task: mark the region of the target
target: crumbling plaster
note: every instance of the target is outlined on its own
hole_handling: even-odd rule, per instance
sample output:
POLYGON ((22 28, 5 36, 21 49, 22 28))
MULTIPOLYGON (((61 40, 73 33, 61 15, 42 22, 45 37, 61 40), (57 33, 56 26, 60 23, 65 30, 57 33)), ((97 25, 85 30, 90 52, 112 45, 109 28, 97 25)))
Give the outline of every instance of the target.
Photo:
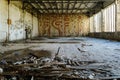
MULTIPOLYGON (((6 0, 0 0, 0 11, 1 9, 0 14, 0 41, 2 41, 2 42, 6 40, 8 38, 10 39, 8 39, 9 41, 16 40, 25 39, 25 27, 30 28, 32 32, 31 33, 31 37, 39 36, 38 35, 38 23, 37 19, 38 21, 37 17, 32 16, 32 14, 31 14, 26 11, 24 11, 24 13, 22 8, 15 5, 15 1, 14 3, 11 1, 8 7, 8 1, 6 0), (9 17, 9 21, 10 21, 8 25, 8 19, 9 17)), ((17 2, 17 4, 19 3, 21 2, 17 2)), ((21 4, 20 4, 21 6, 23 5, 21 4)))
POLYGON ((8 27, 7 23, 8 15, 8 9, 7 2, 4 0, 0 0, 0 41, 5 41, 8 35, 7 36, 8 32, 8 27))

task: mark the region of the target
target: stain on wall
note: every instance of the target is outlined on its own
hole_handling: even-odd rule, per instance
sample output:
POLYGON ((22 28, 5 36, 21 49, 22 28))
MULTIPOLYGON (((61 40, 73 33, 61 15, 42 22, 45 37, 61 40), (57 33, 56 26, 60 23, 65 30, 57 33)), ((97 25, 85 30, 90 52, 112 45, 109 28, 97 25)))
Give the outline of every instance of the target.
POLYGON ((8 4, 7 0, 0 0, 0 42, 4 42, 9 35, 9 41, 16 40, 25 39, 25 30, 26 26, 28 29, 28 27, 32 29, 31 35, 29 36, 34 37, 35 37, 39 35, 38 32, 38 18, 34 16, 33 16, 29 13, 26 11, 25 10, 23 14, 22 6, 22 2, 18 1, 10 1, 10 4, 8 8, 8 4), (8 19, 8 10, 9 12, 9 18, 10 24, 7 23, 8 19))
MULTIPOLYGON (((15 6, 14 6, 14 8, 13 8, 13 6, 10 6, 10 19, 11 19, 11 23, 9 29, 10 31, 9 39, 11 42, 13 40, 25 39, 27 37, 25 36, 27 34, 25 33, 25 28, 29 28, 29 29, 32 29, 32 27, 34 27, 34 28, 37 27, 38 28, 38 26, 32 26, 33 22, 32 22, 32 15, 29 13, 28 12, 24 11, 24 13, 23 13, 23 10, 15 6), (16 9, 14 9, 15 7, 16 9), (12 8, 13 8, 13 11, 12 8), (18 16, 16 17, 16 16, 18 16)), ((30 33, 30 36, 32 36, 32 33, 30 33)), ((36 32, 37 32, 37 31, 36 32)))
POLYGON ((8 8, 7 4, 9 4, 4 0, 0 0, 0 42, 5 41, 7 37, 8 32, 7 34, 8 27, 7 23, 8 15, 8 8))
POLYGON ((87 16, 79 14, 41 14, 39 17, 39 30, 40 36, 50 36, 48 37, 53 36, 77 36, 86 35, 89 31, 89 18, 87 16))

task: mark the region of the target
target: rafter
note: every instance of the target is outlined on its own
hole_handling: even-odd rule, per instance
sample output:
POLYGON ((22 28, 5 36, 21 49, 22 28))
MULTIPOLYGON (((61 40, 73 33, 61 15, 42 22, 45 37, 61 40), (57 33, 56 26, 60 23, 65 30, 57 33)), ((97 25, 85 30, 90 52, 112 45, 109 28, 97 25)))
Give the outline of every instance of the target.
POLYGON ((66 13, 68 13, 68 12, 70 1, 68 0, 67 9, 66 8, 66 13))
MULTIPOLYGON (((78 8, 80 8, 83 2, 84 1, 82 1, 79 6, 78 8)), ((76 13, 78 10, 77 8, 76 13)))
POLYGON ((73 13, 76 3, 76 0, 75 0, 71 13, 73 13))
MULTIPOLYGON (((43 9, 41 8, 34 8, 37 10, 54 10, 52 9, 57 10, 66 10, 67 8, 58 8, 60 9, 54 8, 43 9)), ((94 10, 99 10, 97 9, 96 9, 92 8, 94 9, 88 8, 74 8, 75 11, 76 10, 91 10, 89 9, 94 10)), ((73 10, 73 9, 70 9, 70 8, 67 10, 73 10)))
POLYGON ((64 4, 63 1, 64 0, 62 0, 62 14, 63 12, 64 5, 63 4, 64 4))
MULTIPOLYGON (((78 3, 84 1, 84 2, 90 2, 90 3, 94 3, 95 2, 96 3, 96 2, 100 2, 100 1, 114 1, 114 0, 76 0, 78 3)), ((53 1, 60 1, 56 3, 61 3, 61 0, 44 0, 44 3, 49 3, 49 1, 52 1, 53 2, 53 1)), ((28 2, 28 0, 11 0, 11 1, 23 1, 27 3, 28 2)), ((31 3, 37 3, 37 2, 35 2, 36 0, 30 0, 31 1, 31 3)), ((74 0, 69 0, 69 1, 71 1, 71 3, 74 3, 74 0)), ((62 1, 68 1, 68 0, 62 0, 62 1)), ((39 0, 39 1, 43 1, 43 0, 39 0)), ((67 2, 64 2, 67 3, 67 2)), ((39 2, 38 3, 39 3, 39 2)))
POLYGON ((59 14, 57 2, 55 1, 56 6, 57 10, 57 11, 59 14))
POLYGON ((114 2, 114 0, 10 0, 13 1, 23 1, 25 5, 25 7, 23 9, 25 8, 26 10, 31 9, 31 10, 28 11, 38 12, 37 11, 40 13, 78 13, 78 11, 81 13, 85 12, 88 13, 91 11, 93 11, 97 12, 101 10, 101 8, 104 8, 103 5, 105 3, 104 7, 105 6, 109 5, 114 2), (107 3, 107 1, 111 1, 111 3, 109 2, 109 4, 105 4, 107 3), (33 11, 32 7, 33 8, 35 9, 33 11), (82 7, 80 6, 83 5, 82 7), (28 6, 29 5, 31 6, 28 6))
MULTIPOLYGON (((52 4, 51 6, 50 0, 48 0, 49 5, 53 13, 54 11, 52 8, 52 4)), ((47 10, 49 11, 49 9, 47 10)), ((50 13, 51 12, 49 12, 49 13, 50 13)))

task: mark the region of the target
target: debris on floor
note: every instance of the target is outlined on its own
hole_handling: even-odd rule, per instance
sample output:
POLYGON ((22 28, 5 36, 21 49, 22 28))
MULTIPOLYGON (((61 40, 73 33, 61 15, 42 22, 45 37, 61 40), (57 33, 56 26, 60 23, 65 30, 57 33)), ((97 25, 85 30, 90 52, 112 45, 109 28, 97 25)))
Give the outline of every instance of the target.
POLYGON ((120 59, 119 49, 120 43, 112 42, 112 43, 108 41, 104 40, 100 40, 88 38, 79 38, 75 38, 72 42, 72 38, 62 38, 56 39, 58 38, 53 39, 39 38, 41 39, 40 41, 38 37, 38 40, 30 40, 26 42, 28 43, 8 43, 9 46, 0 46, 0 80, 119 80, 120 78, 120 69, 119 65, 120 65, 119 59, 120 59))
POLYGON ((57 53, 56 53, 54 58, 51 58, 49 53, 49 56, 48 53, 50 52, 46 51, 41 51, 38 53, 34 52, 36 51, 29 50, 16 51, 11 54, 11 57, 10 54, 3 58, 0 62, 0 72, 1 78, 3 78, 7 80, 20 80, 18 79, 25 80, 32 80, 34 77, 34 80, 68 80, 95 80, 101 78, 109 77, 111 78, 112 73, 108 70, 111 68, 103 63, 99 63, 95 61, 80 61, 76 59, 62 58, 58 56, 60 49, 60 47, 59 46, 57 53), (47 56, 40 56, 41 54, 39 53, 42 53, 46 55, 47 56), (12 59, 15 57, 17 57, 17 59, 12 59), (26 53, 24 52, 26 51, 26 53), (25 56, 22 56, 23 55, 25 56))
POLYGON ((87 51, 82 50, 79 48, 77 48, 81 53, 85 52, 87 51))

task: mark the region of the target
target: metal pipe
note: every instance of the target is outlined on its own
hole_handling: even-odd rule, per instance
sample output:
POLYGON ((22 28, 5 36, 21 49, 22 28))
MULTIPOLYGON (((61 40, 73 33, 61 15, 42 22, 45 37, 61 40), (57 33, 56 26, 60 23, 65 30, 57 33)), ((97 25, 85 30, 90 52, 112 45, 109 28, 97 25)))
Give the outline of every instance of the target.
POLYGON ((115 33, 117 33, 117 22, 118 24, 117 17, 117 0, 115 0, 115 33))
POLYGON ((9 25, 10 15, 10 8, 9 10, 10 6, 9 8, 10 2, 10 0, 8 0, 8 20, 7 21, 8 25, 8 29, 7 40, 5 41, 9 42, 9 38, 10 34, 9 31, 10 23, 9 25))

